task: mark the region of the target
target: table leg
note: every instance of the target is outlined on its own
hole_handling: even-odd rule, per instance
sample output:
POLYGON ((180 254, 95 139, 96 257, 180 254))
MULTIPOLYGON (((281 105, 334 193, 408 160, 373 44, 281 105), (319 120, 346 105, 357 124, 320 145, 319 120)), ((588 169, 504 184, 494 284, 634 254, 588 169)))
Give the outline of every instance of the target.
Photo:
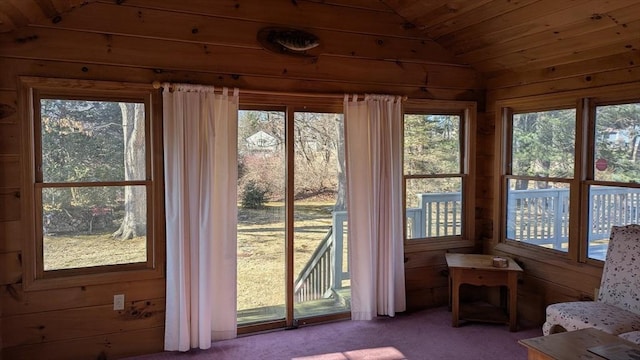
POLYGON ((460 287, 458 270, 456 269, 452 271, 451 280, 451 286, 452 290, 450 299, 452 303, 452 327, 458 327, 459 323, 459 291, 460 287))
POLYGON ((509 306, 509 328, 512 332, 517 330, 517 272, 509 272, 508 276, 508 280, 509 286, 508 284, 509 302, 508 300, 509 306))
POLYGON ((448 276, 448 311, 451 312, 452 310, 452 276, 451 271, 450 269, 448 276))
POLYGON ((554 360, 554 358, 544 354, 537 350, 532 349, 528 349, 528 360, 554 360))

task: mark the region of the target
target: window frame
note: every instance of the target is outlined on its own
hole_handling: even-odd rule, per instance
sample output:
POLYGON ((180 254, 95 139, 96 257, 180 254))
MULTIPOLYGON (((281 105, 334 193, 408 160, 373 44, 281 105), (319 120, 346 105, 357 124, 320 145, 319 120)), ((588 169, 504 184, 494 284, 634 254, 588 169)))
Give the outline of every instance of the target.
POLYGON ((636 189, 640 189, 640 183, 600 180, 595 180, 596 171, 595 167, 596 155, 596 114, 597 107, 602 106, 621 105, 635 103, 640 105, 640 96, 634 98, 615 96, 611 96, 604 94, 603 96, 584 99, 585 109, 587 122, 586 129, 586 150, 584 156, 586 165, 584 171, 584 180, 581 185, 582 200, 585 205, 581 212, 581 219, 585 226, 581 226, 580 239, 585 239, 585 243, 580 245, 580 250, 578 258, 578 262, 591 263, 602 263, 605 261, 589 257, 589 243, 587 227, 589 226, 590 214, 588 210, 590 207, 590 187, 595 186, 615 187, 636 189))
POLYGON ((569 261, 575 261, 579 255, 575 244, 578 240, 579 224, 575 219, 579 217, 575 215, 580 209, 581 199, 580 182, 583 177, 582 171, 583 167, 579 165, 583 163, 582 155, 583 139, 584 127, 584 107, 581 100, 575 97, 547 96, 543 96, 530 99, 518 99, 498 102, 496 120, 496 144, 496 176, 495 205, 498 226, 494 226, 494 239, 498 239, 497 249, 510 253, 521 255, 532 254, 539 258, 552 257, 569 261), (523 113, 548 111, 575 108, 576 114, 574 165, 574 173, 572 178, 568 179, 544 178, 550 181, 558 181, 569 184, 569 212, 570 216, 567 252, 559 251, 528 243, 506 238, 507 220, 507 188, 509 179, 535 179, 535 176, 520 176, 512 175, 510 162, 512 151, 512 122, 514 114, 523 113))
POLYGON ((632 84, 621 86, 609 86, 598 90, 597 97, 586 91, 573 91, 561 94, 539 95, 525 98, 498 100, 495 105, 496 137, 494 179, 495 192, 494 203, 495 213, 493 234, 495 249, 511 254, 536 258, 548 263, 554 263, 562 266, 580 263, 588 265, 596 271, 603 265, 603 261, 588 257, 589 198, 589 186, 600 185, 640 188, 640 184, 594 181, 595 131, 595 110, 597 106, 640 102, 640 97, 628 95, 634 91, 632 84), (569 227, 568 252, 557 251, 536 245, 506 239, 507 193, 506 182, 509 175, 509 155, 511 147, 510 117, 515 113, 561 109, 575 107, 576 113, 574 178, 569 180, 570 188, 569 227))
POLYGON ((161 99, 159 90, 154 90, 152 85, 116 82, 27 77, 19 77, 19 92, 20 110, 23 127, 23 167, 23 207, 21 212, 25 235, 23 241, 23 279, 25 290, 36 290, 85 285, 99 284, 122 281, 125 276, 127 280, 136 280, 162 278, 164 274, 164 219, 162 154, 161 99), (145 141, 146 149, 145 160, 146 170, 145 179, 126 181, 116 181, 44 183, 40 166, 42 160, 40 136, 41 132, 40 99, 84 100, 103 101, 127 101, 141 103, 145 105, 145 141), (137 263, 106 265, 66 269, 44 270, 42 215, 41 195, 44 188, 104 186, 145 186, 147 194, 147 226, 146 261, 137 263))
POLYGON ((477 103, 469 101, 456 101, 407 99, 403 105, 403 141, 402 158, 403 168, 402 177, 403 181, 402 192, 403 208, 403 239, 406 253, 434 250, 449 249, 459 247, 475 247, 475 171, 477 103), (417 174, 408 175, 404 173, 404 115, 425 114, 460 115, 460 172, 456 174, 417 174), (420 178, 436 178, 451 177, 451 175, 461 178, 462 216, 461 235, 407 239, 406 198, 406 184, 408 180, 420 178))
MULTIPOLYGON (((579 153, 578 146, 579 141, 578 136, 580 124, 577 105, 560 102, 553 106, 537 107, 532 108, 515 106, 503 108, 502 117, 503 128, 505 129, 505 150, 503 154, 504 160, 503 174, 500 180, 501 193, 504 198, 502 204, 502 212, 500 229, 504 230, 501 235, 504 242, 512 244, 521 244, 538 248, 545 248, 538 245, 507 238, 506 230, 507 228, 507 218, 508 212, 507 208, 509 181, 514 180, 518 180, 535 181, 540 180, 555 183, 569 184, 569 215, 574 214, 572 213, 578 192, 577 188, 580 184, 576 181, 577 173, 577 166, 579 153), (557 110, 575 110, 576 114, 576 124, 574 132, 574 164, 572 177, 560 178, 549 176, 545 177, 532 175, 521 175, 513 174, 512 164, 513 150, 513 120, 515 115, 535 112, 554 111, 557 110)), ((571 229, 572 223, 570 220, 569 225, 569 243, 571 240, 571 233, 576 231, 571 229)), ((570 248, 566 252, 553 249, 547 249, 562 254, 569 252, 570 248)))

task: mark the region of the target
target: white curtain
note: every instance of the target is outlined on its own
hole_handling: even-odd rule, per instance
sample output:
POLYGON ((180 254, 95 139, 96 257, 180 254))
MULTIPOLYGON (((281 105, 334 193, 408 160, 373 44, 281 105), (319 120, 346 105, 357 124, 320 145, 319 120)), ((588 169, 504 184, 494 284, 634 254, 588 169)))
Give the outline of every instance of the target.
POLYGON ((404 270, 402 188, 402 143, 402 121, 401 98, 381 95, 366 95, 364 101, 358 101, 355 95, 351 100, 345 95, 344 109, 345 117, 345 143, 347 174, 348 214, 348 231, 352 300, 351 304, 352 320, 369 320, 378 315, 394 316, 396 312, 406 310, 404 270))
POLYGON ((186 351, 192 348, 209 349, 212 341, 236 337, 236 235, 237 213, 237 129, 238 97, 237 88, 231 96, 225 87, 222 94, 214 94, 212 87, 173 84, 173 91, 169 91, 169 85, 165 84, 163 92, 163 114, 167 255, 165 350, 175 350, 186 351))

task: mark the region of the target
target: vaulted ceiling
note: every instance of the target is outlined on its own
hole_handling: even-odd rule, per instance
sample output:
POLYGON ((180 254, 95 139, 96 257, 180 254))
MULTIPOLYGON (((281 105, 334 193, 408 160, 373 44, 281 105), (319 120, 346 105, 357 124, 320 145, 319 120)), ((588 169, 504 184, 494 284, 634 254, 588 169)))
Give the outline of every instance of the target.
MULTIPOLYGON (((433 41, 446 50, 447 55, 438 53, 433 47, 430 51, 436 60, 468 65, 483 73, 490 74, 507 70, 516 72, 547 68, 631 53, 637 54, 640 47, 640 0, 305 0, 271 1, 266 4, 313 2, 353 9, 364 9, 388 13, 394 11, 399 21, 395 24, 386 23, 372 24, 379 27, 378 33, 396 34, 399 26, 426 41, 433 41)), ((116 4, 126 4, 130 0, 0 0, 0 32, 8 32, 33 24, 55 24, 63 20, 68 13, 84 6, 95 6, 91 3, 116 4)), ((205 0, 183 0, 178 2, 184 13, 194 14, 207 5, 205 0)), ((323 24, 314 24, 312 15, 308 21, 309 28, 323 28, 323 24)), ((335 21, 353 22, 358 19, 344 19, 337 11, 335 21)), ((227 5, 239 7, 244 3, 239 0, 229 0, 227 5)))

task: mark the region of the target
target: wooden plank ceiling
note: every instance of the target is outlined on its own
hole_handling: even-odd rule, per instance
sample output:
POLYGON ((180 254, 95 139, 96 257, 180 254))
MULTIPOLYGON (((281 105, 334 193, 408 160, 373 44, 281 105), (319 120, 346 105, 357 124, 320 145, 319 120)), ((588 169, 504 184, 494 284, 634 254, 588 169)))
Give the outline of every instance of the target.
POLYGON ((479 71, 486 73, 508 70, 519 72, 547 68, 632 52, 637 54, 640 47, 640 1, 635 0, 450 0, 383 0, 408 21, 414 24, 430 38, 449 50, 458 59, 470 64, 479 71))
MULTIPOLYGON (((618 54, 638 53, 640 44, 640 0, 411 0, 291 0, 295 3, 320 3, 383 13, 395 12, 404 23, 400 24, 380 23, 360 24, 358 19, 344 19, 337 12, 334 18, 336 23, 343 23, 336 28, 344 28, 345 43, 354 44, 354 35, 375 33, 407 38, 407 31, 428 43, 435 41, 436 45, 428 48, 425 60, 470 65, 477 70, 488 75, 503 72, 522 72, 608 57, 618 54)), ((33 24, 56 24, 78 8, 113 4, 155 6, 152 1, 108 0, 0 0, 0 32, 8 32, 33 24)), ((180 0, 172 9, 178 15, 207 13, 210 4, 202 0, 180 0)), ((313 23, 313 19, 327 19, 310 13, 307 19, 291 17, 291 25, 319 30, 336 27, 329 24, 313 23)), ((242 8, 243 0, 228 0, 224 6, 242 8)), ((272 0, 264 2, 264 11, 278 3, 272 0)), ((389 19, 383 15, 379 19, 389 19)), ((91 27, 89 20, 85 26, 91 27)))

